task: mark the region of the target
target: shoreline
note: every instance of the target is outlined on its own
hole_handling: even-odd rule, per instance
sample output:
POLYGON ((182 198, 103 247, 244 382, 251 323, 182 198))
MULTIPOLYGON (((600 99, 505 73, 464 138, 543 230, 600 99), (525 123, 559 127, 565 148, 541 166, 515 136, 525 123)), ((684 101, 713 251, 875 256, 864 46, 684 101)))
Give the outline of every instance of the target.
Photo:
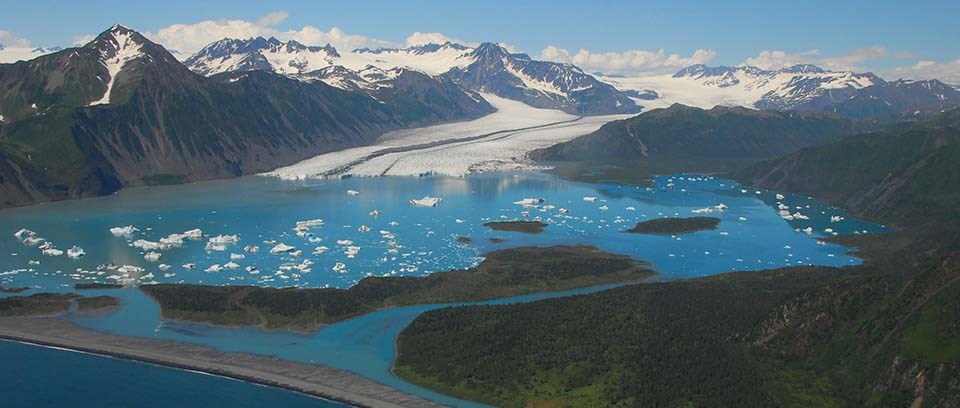
POLYGON ((213 348, 168 340, 128 337, 97 332, 58 318, 9 317, 0 319, 0 339, 96 355, 109 358, 116 358, 222 377, 264 386, 268 386, 354 406, 375 408, 414 407, 438 407, 442 405, 391 388, 348 371, 330 367, 312 365, 271 357, 245 353, 220 351, 213 348))

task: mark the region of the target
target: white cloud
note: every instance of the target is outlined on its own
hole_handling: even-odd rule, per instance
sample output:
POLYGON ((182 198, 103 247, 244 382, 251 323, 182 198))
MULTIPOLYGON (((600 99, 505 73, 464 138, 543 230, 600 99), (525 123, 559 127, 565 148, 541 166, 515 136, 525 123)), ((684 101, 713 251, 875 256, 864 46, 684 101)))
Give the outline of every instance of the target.
POLYGON ((585 49, 580 49, 576 54, 572 54, 567 50, 552 45, 545 48, 537 58, 545 60, 568 63, 572 63, 589 72, 601 72, 609 74, 622 74, 633 75, 670 73, 689 65, 709 63, 716 55, 715 50, 699 49, 689 56, 682 56, 678 54, 668 54, 662 49, 657 51, 639 50, 630 50, 619 53, 615 52, 595 53, 585 49))
POLYGON ((11 48, 27 48, 31 47, 30 41, 24 38, 20 37, 9 31, 0 30, 0 45, 11 48))
POLYGON ((960 84, 960 59, 952 61, 940 62, 925 60, 921 60, 911 66, 899 67, 893 69, 879 72, 882 76, 892 79, 906 78, 907 79, 938 79, 945 82, 953 84, 960 84))
POLYGON ((289 15, 286 11, 274 11, 267 14, 258 19, 257 24, 261 26, 273 26, 279 24, 287 19, 289 15))
POLYGON ((824 57, 819 49, 814 49, 793 53, 778 50, 774 51, 762 51, 756 56, 748 58, 741 65, 749 65, 772 70, 779 69, 799 64, 813 64, 829 70, 846 71, 861 71, 868 70, 861 65, 866 62, 890 58, 899 59, 912 58, 911 53, 890 51, 880 45, 856 50, 836 56, 824 57))
POLYGON ((169 49, 178 51, 184 56, 189 56, 212 42, 225 38, 243 39, 260 36, 265 37, 275 37, 281 40, 294 40, 310 45, 321 45, 329 43, 340 50, 345 51, 363 47, 395 46, 393 43, 369 38, 365 36, 348 34, 335 26, 328 31, 312 26, 304 26, 299 29, 282 31, 272 27, 282 22, 288 17, 286 12, 279 11, 266 14, 256 21, 223 19, 219 20, 206 20, 191 24, 174 24, 160 29, 155 32, 144 32, 145 36, 169 49))

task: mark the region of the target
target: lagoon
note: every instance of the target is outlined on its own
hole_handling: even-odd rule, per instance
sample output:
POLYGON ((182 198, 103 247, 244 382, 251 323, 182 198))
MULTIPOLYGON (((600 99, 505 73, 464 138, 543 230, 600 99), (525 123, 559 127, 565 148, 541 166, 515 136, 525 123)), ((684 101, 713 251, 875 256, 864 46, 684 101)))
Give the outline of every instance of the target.
MULTIPOLYGON (((884 228, 849 217, 840 210, 805 197, 745 189, 729 180, 691 175, 658 176, 651 187, 569 182, 544 173, 482 173, 465 177, 395 177, 286 181, 263 176, 176 186, 133 189, 108 197, 46 204, 0 211, 0 249, 0 283, 7 287, 32 286, 26 294, 44 291, 67 292, 78 282, 108 282, 116 272, 96 267, 108 263, 143 268, 125 279, 133 285, 153 282, 346 288, 368 275, 420 275, 475 265, 487 251, 514 246, 582 243, 649 261, 664 280, 805 264, 842 266, 860 263, 843 247, 818 241, 831 234, 878 233, 884 228), (722 220, 717 229, 673 236, 622 233, 638 222, 663 217, 689 217, 706 211, 722 220), (197 228, 206 236, 163 251, 157 263, 144 260, 145 250, 131 246, 136 239, 151 240, 197 228), (43 256, 37 247, 25 246, 12 233, 26 227, 64 250, 76 244, 88 253, 81 259, 43 256), (541 234, 494 231, 482 225, 488 221, 539 220, 549 225, 541 234), (238 242, 227 244, 224 251, 206 250, 210 237, 236 234, 238 242), (427 195, 444 198, 439 207, 412 207, 407 201, 427 195), (133 224, 139 231, 128 237, 114 237, 109 228, 133 224), (269 253, 280 242, 302 251, 301 256, 269 253), (296 221, 323 219, 323 224, 297 234, 296 221), (544 198, 537 208, 513 204, 525 198, 544 198), (784 207, 803 216, 788 220, 777 214, 784 207), (205 272, 211 265, 239 264, 239 268, 205 272), (244 246, 259 246, 259 252, 243 251, 244 246), (473 239, 468 245, 458 241, 462 235, 473 239), (170 270, 160 271, 159 263, 171 265, 170 270), (317 247, 329 248, 314 255, 317 247)), ((440 304, 388 309, 335 324, 309 335, 253 328, 228 329, 160 320, 158 306, 135 288, 83 292, 122 297, 124 307, 114 315, 90 317, 67 316, 85 327, 123 335, 161 338, 210 345, 228 351, 242 351, 343 368, 396 388, 455 406, 475 406, 405 383, 389 374, 396 334, 419 314, 440 304)), ((565 294, 539 294, 497 302, 526 301, 565 294)), ((603 289, 593 288, 564 293, 568 295, 603 289)))

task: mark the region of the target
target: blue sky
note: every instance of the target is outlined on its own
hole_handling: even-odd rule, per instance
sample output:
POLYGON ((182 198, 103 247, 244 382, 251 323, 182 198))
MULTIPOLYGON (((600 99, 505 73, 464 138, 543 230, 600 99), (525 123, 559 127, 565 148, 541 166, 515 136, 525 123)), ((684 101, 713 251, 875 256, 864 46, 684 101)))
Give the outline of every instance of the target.
POLYGON ((272 29, 282 32, 293 31, 308 25, 327 32, 335 26, 348 34, 402 44, 412 32, 434 32, 465 41, 501 41, 537 57, 549 45, 575 54, 582 48, 590 51, 581 60, 595 55, 596 66, 604 67, 603 53, 642 50, 689 58, 698 50, 710 50, 709 64, 738 65, 765 52, 784 51, 767 56, 789 61, 816 62, 884 71, 913 65, 920 61, 947 63, 960 59, 960 23, 960 1, 920 1, 909 4, 901 1, 807 1, 803 2, 739 1, 691 2, 671 1, 531 1, 518 2, 494 0, 480 2, 440 1, 272 1, 268 2, 175 0, 143 2, 107 0, 68 1, 32 0, 3 5, 0 28, 29 41, 32 46, 68 45, 79 36, 95 34, 118 21, 140 31, 154 33, 173 24, 193 24, 206 20, 240 20, 255 22, 269 12, 284 11, 287 17, 270 22, 272 29))

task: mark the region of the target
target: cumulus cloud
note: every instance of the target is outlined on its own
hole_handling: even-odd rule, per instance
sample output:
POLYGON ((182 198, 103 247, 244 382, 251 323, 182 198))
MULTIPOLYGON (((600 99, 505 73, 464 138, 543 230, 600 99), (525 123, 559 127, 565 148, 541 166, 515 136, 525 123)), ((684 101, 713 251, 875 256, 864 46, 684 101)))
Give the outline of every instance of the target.
POLYGON ((892 79, 898 79, 902 78, 909 79, 937 79, 952 84, 960 84, 960 59, 944 62, 939 62, 928 60, 921 60, 910 66, 896 68, 880 72, 880 75, 892 79))
POLYGON ((80 46, 84 45, 88 43, 96 38, 96 36, 91 34, 86 34, 82 35, 76 35, 71 38, 71 46, 80 46))
POLYGON ((408 47, 412 46, 428 44, 442 44, 448 41, 454 43, 470 46, 476 46, 480 43, 466 41, 448 36, 442 33, 436 32, 415 32, 406 38, 404 45, 408 47))
POLYGON ((542 50, 538 58, 544 60, 574 64, 587 71, 614 74, 639 75, 672 73, 681 68, 695 64, 707 64, 716 56, 715 50, 705 49, 698 49, 688 56, 682 56, 678 54, 668 54, 662 49, 656 51, 642 50, 630 50, 622 52, 613 52, 597 53, 581 48, 576 54, 572 54, 567 50, 551 45, 542 50))
POLYGON ((829 70, 848 71, 864 71, 863 64, 875 60, 892 58, 897 59, 912 58, 912 54, 905 52, 895 52, 879 46, 858 49, 841 55, 827 57, 823 56, 820 50, 814 49, 793 53, 782 51, 762 51, 756 56, 748 58, 741 64, 772 70, 779 69, 799 64, 813 64, 829 70))
POLYGON ((30 41, 22 37, 20 37, 9 31, 0 30, 0 44, 6 47, 15 48, 27 48, 31 47, 30 41))
POLYGON ((393 46, 393 43, 369 38, 365 36, 348 34, 336 27, 326 31, 313 26, 304 26, 300 28, 283 31, 273 27, 286 20, 287 12, 278 11, 269 13, 254 21, 232 19, 206 20, 190 24, 174 24, 155 31, 143 33, 150 39, 185 56, 193 54, 212 42, 225 38, 243 39, 260 36, 265 37, 275 37, 281 40, 294 40, 311 45, 322 45, 328 43, 341 50, 350 50, 363 47, 393 46))

